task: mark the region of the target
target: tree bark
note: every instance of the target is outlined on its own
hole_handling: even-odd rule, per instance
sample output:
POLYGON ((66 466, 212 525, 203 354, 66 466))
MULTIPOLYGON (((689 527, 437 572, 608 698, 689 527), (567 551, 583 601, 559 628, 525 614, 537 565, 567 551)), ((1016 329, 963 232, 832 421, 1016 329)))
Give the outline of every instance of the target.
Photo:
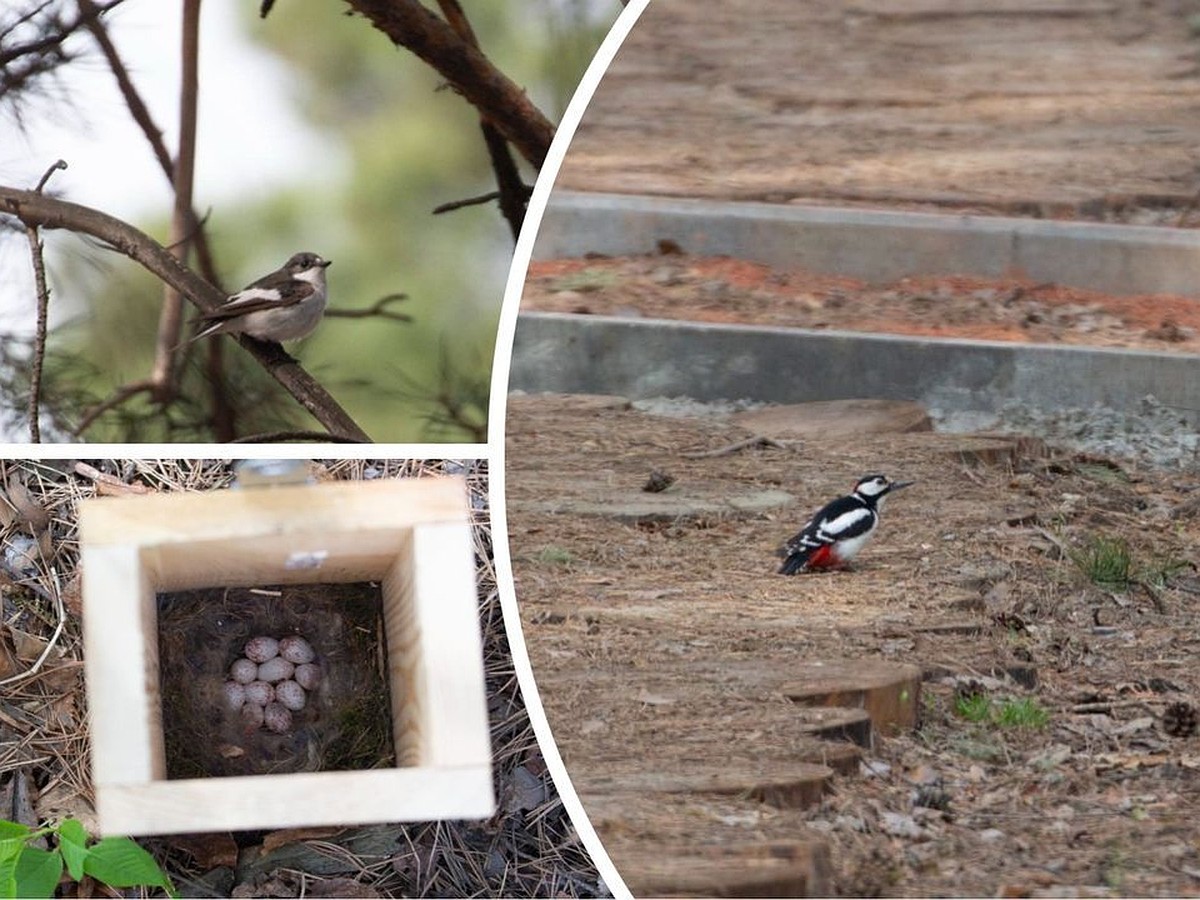
POLYGON ((416 0, 347 0, 349 6, 362 15, 396 44, 403 46, 430 65, 489 120, 535 169, 541 170, 556 128, 534 105, 523 90, 495 67, 484 54, 456 32, 452 26, 416 0))
MULTIPOLYGON (((0 185, 0 214, 9 213, 26 225, 65 229, 90 235, 101 240, 142 266, 178 291, 204 312, 215 310, 226 298, 223 293, 177 261, 169 252, 147 235, 131 225, 97 210, 30 191, 0 185)), ((322 426, 338 437, 360 441, 370 441, 369 437, 316 380, 277 344, 262 342, 238 334, 237 340, 322 426)))

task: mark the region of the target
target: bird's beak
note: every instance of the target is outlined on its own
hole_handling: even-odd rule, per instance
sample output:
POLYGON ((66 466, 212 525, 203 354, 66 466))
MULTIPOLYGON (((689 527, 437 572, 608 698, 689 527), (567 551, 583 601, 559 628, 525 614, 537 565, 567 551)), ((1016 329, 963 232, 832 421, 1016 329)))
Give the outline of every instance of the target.
POLYGON ((915 481, 903 481, 901 482, 892 482, 889 486, 889 492, 904 488, 916 483, 915 481))
POLYGON ((328 260, 324 260, 318 264, 322 268, 326 268, 332 264, 332 261, 328 260))

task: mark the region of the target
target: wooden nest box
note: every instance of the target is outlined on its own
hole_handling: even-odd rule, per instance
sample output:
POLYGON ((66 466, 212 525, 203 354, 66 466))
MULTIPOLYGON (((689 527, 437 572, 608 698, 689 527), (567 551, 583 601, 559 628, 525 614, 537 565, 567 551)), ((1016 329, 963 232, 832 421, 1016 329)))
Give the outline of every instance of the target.
POLYGON ((494 811, 490 746, 466 482, 458 477, 421 477, 91 499, 80 504, 86 672, 96 804, 101 831, 111 834, 146 834, 490 817, 494 811), (159 593, 203 588, 379 582, 396 765, 388 768, 247 776, 168 779, 164 747, 156 599, 159 593))

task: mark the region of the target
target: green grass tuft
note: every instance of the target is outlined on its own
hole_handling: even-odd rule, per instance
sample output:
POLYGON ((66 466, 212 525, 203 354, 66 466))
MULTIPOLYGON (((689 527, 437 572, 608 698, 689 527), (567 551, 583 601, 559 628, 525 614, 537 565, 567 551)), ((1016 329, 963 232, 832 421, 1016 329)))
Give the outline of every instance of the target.
POLYGON ((1049 719, 1049 713, 1035 698, 1020 698, 1022 699, 1005 701, 997 708, 994 718, 997 724, 1005 728, 1039 729, 1045 726, 1049 719))
POLYGON ((1097 535, 1089 538, 1082 547, 1070 551, 1071 559, 1091 581, 1104 588, 1118 590, 1127 590, 1133 580, 1133 558, 1130 546, 1125 539, 1097 535))
POLYGON ((955 713, 960 717, 968 721, 977 723, 989 720, 992 712, 992 702, 985 694, 969 694, 957 696, 955 700, 955 713))

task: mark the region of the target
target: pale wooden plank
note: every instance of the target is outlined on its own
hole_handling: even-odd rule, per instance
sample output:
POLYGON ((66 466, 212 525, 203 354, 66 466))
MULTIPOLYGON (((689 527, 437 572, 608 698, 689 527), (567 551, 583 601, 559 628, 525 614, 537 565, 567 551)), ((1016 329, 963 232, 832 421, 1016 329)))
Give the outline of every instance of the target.
POLYGON ((421 638, 425 682, 420 686, 430 764, 441 766, 471 765, 491 760, 483 663, 483 652, 477 607, 473 547, 468 524, 417 525, 413 530, 415 568, 412 592, 415 615, 421 638))
POLYGON ((161 781, 144 784, 97 784, 97 809, 103 833, 143 835, 184 832, 308 826, 314 825, 485 818, 493 813, 490 765, 451 767, 425 767, 161 781))
POLYGON ((158 654, 155 594, 135 547, 95 547, 84 544, 81 553, 82 587, 85 608, 84 625, 86 683, 91 721, 91 743, 95 781, 145 781, 166 776, 161 723, 161 703, 158 685, 158 654))
POLYGON ((414 549, 411 530, 406 533, 404 542, 381 586, 388 661, 388 674, 395 748, 397 764, 401 766, 416 766, 430 763, 432 754, 428 745, 429 733, 425 725, 426 676, 421 634, 416 616, 413 594, 415 564, 414 549))
POLYGON ((123 544, 152 545, 230 540, 267 534, 300 535, 316 533, 367 533, 424 523, 463 521, 466 515, 465 479, 460 476, 347 482, 187 493, 182 492, 91 499, 81 504, 80 518, 82 538, 92 545, 123 544))
POLYGON ((494 810, 481 643, 478 625, 466 484, 461 477, 91 500, 83 504, 81 519, 89 687, 93 719, 94 776, 101 827, 108 832, 142 834, 200 830, 489 816, 494 810), (399 769, 168 781, 165 777, 157 662, 156 591, 194 587, 382 580, 399 769))
POLYGON ((244 587, 270 583, 339 583, 382 579, 389 569, 401 540, 414 523, 467 520, 465 479, 458 477, 389 480, 96 499, 81 503, 81 537, 88 545, 135 544, 142 548, 144 560, 159 590, 179 590, 216 586, 244 587))

